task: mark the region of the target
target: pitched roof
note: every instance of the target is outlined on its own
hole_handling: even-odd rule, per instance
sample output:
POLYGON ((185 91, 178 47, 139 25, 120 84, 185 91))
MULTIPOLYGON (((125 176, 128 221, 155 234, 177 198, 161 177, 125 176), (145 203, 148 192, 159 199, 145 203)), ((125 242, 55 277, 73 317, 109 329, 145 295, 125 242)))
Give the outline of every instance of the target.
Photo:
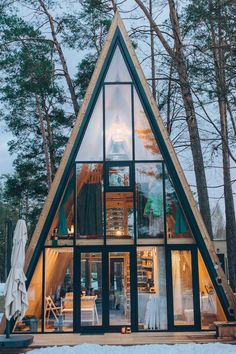
POLYGON ((148 110, 148 114, 153 117, 154 130, 158 131, 161 151, 163 155, 175 186, 178 185, 178 195, 181 202, 185 204, 187 220, 191 220, 190 225, 212 280, 218 291, 218 295, 224 303, 224 308, 227 312, 227 307, 233 309, 236 315, 236 300, 231 289, 228 284, 226 277, 220 266, 218 258, 215 252, 213 244, 209 236, 187 181, 177 157, 161 117, 155 101, 153 98, 143 72, 139 63, 133 47, 118 11, 117 11, 112 23, 104 46, 98 60, 84 99, 68 142, 60 164, 44 205, 31 241, 27 251, 25 270, 30 281, 35 265, 47 236, 53 218, 61 196, 60 187, 65 186, 71 166, 75 159, 76 149, 78 149, 78 144, 77 139, 85 123, 86 117, 91 109, 91 103, 94 99, 97 88, 106 68, 106 60, 118 36, 122 42, 133 73, 140 89, 140 94, 145 100, 145 105, 148 110))

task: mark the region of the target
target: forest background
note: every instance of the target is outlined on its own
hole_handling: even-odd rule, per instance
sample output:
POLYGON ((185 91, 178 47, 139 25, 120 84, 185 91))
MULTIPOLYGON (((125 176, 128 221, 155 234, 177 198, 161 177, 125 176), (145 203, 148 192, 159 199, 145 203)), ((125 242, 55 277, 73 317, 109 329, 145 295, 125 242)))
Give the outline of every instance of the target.
POLYGON ((20 215, 26 218, 30 238, 37 222, 42 206, 52 182, 100 52, 116 9, 118 8, 134 46, 152 92, 201 212, 210 236, 227 239, 228 265, 231 285, 236 291, 236 224, 235 219, 236 143, 236 0, 187 0, 183 1, 165 0, 123 0, 119 1, 109 0, 0 0, 0 115, 1 125, 4 129, 5 138, 9 136, 8 148, 13 160, 13 169, 8 173, 2 174, 0 188, 0 260, 0 281, 5 281, 6 220, 15 222, 20 215))

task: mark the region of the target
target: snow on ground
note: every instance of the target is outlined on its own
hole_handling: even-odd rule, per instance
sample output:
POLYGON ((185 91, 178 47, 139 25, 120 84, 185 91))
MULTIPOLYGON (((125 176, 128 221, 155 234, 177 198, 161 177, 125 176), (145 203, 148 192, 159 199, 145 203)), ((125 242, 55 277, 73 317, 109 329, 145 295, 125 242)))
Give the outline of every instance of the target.
POLYGON ((93 344, 82 344, 77 346, 71 347, 67 346, 59 347, 51 347, 38 349, 28 352, 28 354, 112 354, 178 354, 236 354, 236 345, 224 344, 220 343, 198 344, 190 343, 192 344, 184 344, 166 345, 162 344, 148 345, 126 346, 104 346, 93 344))
POLYGON ((0 283, 0 296, 3 296, 4 295, 4 291, 5 283, 0 283))

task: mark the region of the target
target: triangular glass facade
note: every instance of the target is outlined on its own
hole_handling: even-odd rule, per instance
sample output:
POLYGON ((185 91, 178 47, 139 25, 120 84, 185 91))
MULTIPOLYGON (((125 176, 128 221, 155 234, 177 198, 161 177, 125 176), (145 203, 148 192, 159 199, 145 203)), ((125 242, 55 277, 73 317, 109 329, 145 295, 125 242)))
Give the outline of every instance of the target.
POLYGON ((175 171, 171 169, 165 143, 147 104, 134 67, 120 33, 120 38, 113 42, 101 71, 100 81, 91 97, 79 134, 74 144, 74 154, 61 187, 60 197, 49 225, 46 240, 42 246, 42 253, 36 268, 40 281, 36 281, 35 273, 28 289, 31 295, 30 308, 25 319, 16 325, 15 331, 37 331, 52 332, 97 330, 108 331, 121 331, 129 326, 134 331, 155 331, 196 330, 212 328, 214 321, 226 319, 225 307, 215 279, 210 272, 210 257, 207 268, 201 255, 201 246, 196 236, 192 231, 193 222, 184 203, 181 186, 177 183, 175 171))

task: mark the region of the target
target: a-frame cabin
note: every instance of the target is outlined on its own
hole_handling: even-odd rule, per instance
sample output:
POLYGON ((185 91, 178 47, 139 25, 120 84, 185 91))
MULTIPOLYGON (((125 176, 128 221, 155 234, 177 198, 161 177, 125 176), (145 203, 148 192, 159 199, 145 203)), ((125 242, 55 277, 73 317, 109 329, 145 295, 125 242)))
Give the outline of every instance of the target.
POLYGON ((160 115, 119 14, 116 13, 105 44, 99 59, 54 181, 44 206, 27 253, 26 270, 28 281, 29 307, 26 317, 14 326, 14 332, 58 332, 120 331, 123 326, 131 327, 132 331, 186 331, 211 329, 215 320, 233 320, 236 313, 235 299, 220 265, 209 237, 160 115))

